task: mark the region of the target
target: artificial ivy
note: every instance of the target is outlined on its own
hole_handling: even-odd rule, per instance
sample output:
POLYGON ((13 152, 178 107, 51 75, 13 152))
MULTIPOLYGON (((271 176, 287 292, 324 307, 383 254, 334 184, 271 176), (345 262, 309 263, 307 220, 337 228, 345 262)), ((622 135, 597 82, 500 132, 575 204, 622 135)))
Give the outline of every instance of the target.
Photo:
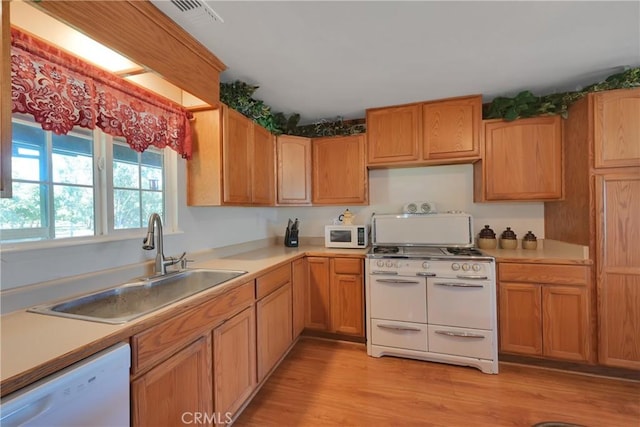
POLYGON ((231 83, 220 83, 220 98, 223 103, 256 122, 274 134, 284 134, 309 137, 348 135, 365 132, 364 120, 345 121, 340 117, 331 120, 325 119, 309 125, 299 125, 300 115, 296 112, 287 117, 283 112, 273 113, 270 108, 261 100, 256 99, 252 96, 259 87, 241 81, 237 80, 231 83))
POLYGON ((483 109, 483 119, 494 119, 501 118, 508 121, 524 118, 547 115, 554 115, 559 114, 566 118, 569 106, 579 99, 592 92, 625 88, 640 87, 640 67, 627 70, 607 77, 604 81, 590 85, 579 91, 558 93, 541 96, 535 96, 529 91, 522 91, 514 97, 496 97, 492 102, 485 105, 483 109))

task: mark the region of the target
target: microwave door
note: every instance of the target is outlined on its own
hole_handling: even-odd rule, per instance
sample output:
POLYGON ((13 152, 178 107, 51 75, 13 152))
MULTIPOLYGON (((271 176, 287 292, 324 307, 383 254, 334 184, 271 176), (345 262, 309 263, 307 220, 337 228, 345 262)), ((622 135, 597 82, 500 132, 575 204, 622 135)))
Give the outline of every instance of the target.
POLYGON ((330 241, 334 243, 350 243, 352 239, 352 231, 350 230, 331 230, 330 233, 330 241))

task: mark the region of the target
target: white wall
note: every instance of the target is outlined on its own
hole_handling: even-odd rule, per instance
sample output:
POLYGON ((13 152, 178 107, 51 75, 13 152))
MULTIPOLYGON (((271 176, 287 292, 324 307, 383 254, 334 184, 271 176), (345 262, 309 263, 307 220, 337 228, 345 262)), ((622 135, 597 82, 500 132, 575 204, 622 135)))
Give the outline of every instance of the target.
POLYGON ((279 215, 282 230, 278 230, 278 234, 282 234, 288 217, 300 219, 300 235, 305 236, 324 236, 324 226, 329 223, 347 207, 356 215, 354 223, 369 223, 372 213, 391 213, 400 212, 405 203, 419 200, 435 202, 438 211, 458 210, 470 213, 474 218, 474 226, 476 234, 488 223, 498 235, 509 225, 520 238, 530 229, 538 238, 544 237, 544 206, 543 202, 473 203, 473 165, 451 165, 414 168, 386 169, 369 170, 370 206, 348 206, 301 208, 280 208, 279 215))
MULTIPOLYGON (((510 225, 520 238, 530 229, 540 238, 544 237, 543 203, 473 204, 473 180, 472 165, 448 166, 376 170, 369 171, 370 206, 305 207, 292 208, 186 207, 185 194, 179 195, 178 212, 180 232, 166 234, 164 247, 165 255, 194 252, 283 235, 288 218, 300 218, 300 236, 324 236, 324 226, 348 207, 356 214, 355 223, 368 223, 372 213, 400 212, 403 203, 415 200, 435 201, 439 211, 459 210, 471 213, 475 220, 476 233, 487 223, 498 233, 510 225)), ((2 290, 149 261, 153 259, 155 252, 142 250, 141 243, 144 232, 130 239, 25 251, 2 251, 0 269, 2 290)), ((185 161, 180 159, 178 169, 178 188, 185 188, 185 161)))

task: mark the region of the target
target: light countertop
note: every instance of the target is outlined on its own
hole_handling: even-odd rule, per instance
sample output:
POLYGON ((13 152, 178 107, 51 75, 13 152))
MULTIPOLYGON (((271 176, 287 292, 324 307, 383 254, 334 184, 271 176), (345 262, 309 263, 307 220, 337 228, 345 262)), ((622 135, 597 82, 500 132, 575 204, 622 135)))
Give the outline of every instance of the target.
POLYGON ((589 256, 589 247, 580 245, 567 243, 549 239, 539 239, 537 249, 533 250, 529 249, 522 249, 520 240, 517 249, 483 249, 482 252, 490 256, 495 257, 497 262, 522 263, 565 264, 573 264, 590 265, 593 263, 589 256))

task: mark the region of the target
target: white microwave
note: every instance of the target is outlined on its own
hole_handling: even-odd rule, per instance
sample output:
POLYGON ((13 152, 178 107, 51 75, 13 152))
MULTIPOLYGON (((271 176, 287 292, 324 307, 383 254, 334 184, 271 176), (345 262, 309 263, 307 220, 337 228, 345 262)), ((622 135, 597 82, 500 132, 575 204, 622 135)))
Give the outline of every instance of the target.
POLYGON ((365 248, 368 244, 368 225, 327 225, 325 228, 325 247, 336 248, 365 248))

